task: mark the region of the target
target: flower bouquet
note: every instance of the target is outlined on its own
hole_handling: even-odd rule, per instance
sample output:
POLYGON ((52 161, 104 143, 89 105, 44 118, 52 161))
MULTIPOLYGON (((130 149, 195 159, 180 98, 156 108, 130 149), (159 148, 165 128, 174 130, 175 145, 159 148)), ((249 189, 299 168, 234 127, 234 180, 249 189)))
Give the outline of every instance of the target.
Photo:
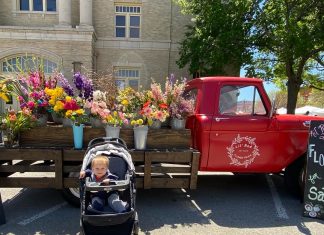
POLYGON ((97 90, 93 92, 93 100, 91 101, 86 101, 84 108, 89 109, 90 120, 92 127, 102 127, 103 122, 102 121, 108 116, 110 112, 107 106, 106 99, 106 92, 103 92, 99 90, 97 90))
POLYGON ((4 137, 5 135, 4 142, 5 146, 8 147, 12 147, 17 140, 18 140, 18 136, 19 132, 30 129, 36 125, 36 119, 31 110, 26 107, 25 106, 22 110, 17 112, 13 110, 8 110, 5 114, 0 117, 1 118, 0 129, 2 130, 4 137))
POLYGON ((166 89, 165 94, 167 98, 167 102, 169 106, 169 111, 171 119, 172 117, 171 123, 171 127, 175 129, 180 129, 184 128, 186 118, 194 113, 195 102, 194 98, 190 98, 184 97, 184 93, 186 84, 186 80, 185 78, 180 81, 178 80, 174 81, 174 77, 170 76, 172 77, 169 80, 167 77, 166 85, 166 89))
POLYGON ((107 138, 108 137, 112 137, 117 138, 119 137, 120 129, 123 124, 127 125, 128 124, 128 120, 123 112, 119 111, 113 111, 107 115, 104 121, 104 123, 106 123, 107 124, 105 128, 107 138))

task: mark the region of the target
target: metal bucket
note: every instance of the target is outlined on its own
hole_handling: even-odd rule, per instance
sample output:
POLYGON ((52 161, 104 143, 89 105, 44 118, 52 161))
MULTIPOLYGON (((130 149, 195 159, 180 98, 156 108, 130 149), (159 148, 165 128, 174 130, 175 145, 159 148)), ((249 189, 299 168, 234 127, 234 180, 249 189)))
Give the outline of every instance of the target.
POLYGON ((148 132, 148 126, 144 126, 145 125, 136 127, 133 128, 134 132, 134 145, 135 149, 142 150, 146 149, 147 136, 148 132))

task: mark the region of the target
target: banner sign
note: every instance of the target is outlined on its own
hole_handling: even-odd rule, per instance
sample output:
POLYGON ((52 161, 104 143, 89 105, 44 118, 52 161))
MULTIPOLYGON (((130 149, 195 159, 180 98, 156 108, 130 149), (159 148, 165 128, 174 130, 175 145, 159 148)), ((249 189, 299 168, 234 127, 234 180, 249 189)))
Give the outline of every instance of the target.
POLYGON ((324 121, 311 121, 309 132, 309 140, 307 157, 307 161, 305 181, 304 202, 304 210, 303 215, 309 217, 315 218, 324 219, 324 121))

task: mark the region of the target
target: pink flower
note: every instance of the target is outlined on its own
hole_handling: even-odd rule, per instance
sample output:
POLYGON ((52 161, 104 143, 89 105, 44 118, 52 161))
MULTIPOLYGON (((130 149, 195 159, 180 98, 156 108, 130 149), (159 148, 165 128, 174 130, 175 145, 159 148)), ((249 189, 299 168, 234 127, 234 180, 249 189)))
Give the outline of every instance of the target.
POLYGON ((35 107, 35 103, 33 101, 29 101, 28 100, 27 105, 29 109, 34 109, 35 107))

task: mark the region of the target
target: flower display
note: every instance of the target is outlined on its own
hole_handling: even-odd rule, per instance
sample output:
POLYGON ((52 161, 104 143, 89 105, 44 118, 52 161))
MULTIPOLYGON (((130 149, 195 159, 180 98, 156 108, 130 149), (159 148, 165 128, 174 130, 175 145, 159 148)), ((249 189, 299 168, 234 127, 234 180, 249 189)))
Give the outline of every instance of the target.
POLYGON ((15 141, 18 137, 18 133, 21 131, 27 130, 35 126, 36 124, 36 119, 32 112, 29 108, 25 107, 21 109, 23 110, 17 112, 12 109, 8 110, 6 113, 1 116, 0 117, 1 118, 0 129, 6 134, 9 145, 12 145, 13 141, 15 141))
POLYGON ((106 92, 103 92, 99 90, 97 90, 93 92, 93 100, 91 101, 86 101, 85 106, 83 107, 90 109, 90 116, 103 120, 107 117, 110 112, 107 106, 106 99, 106 92))
POLYGON ((120 111, 113 111, 108 114, 104 120, 104 123, 108 124, 106 125, 117 126, 128 125, 129 122, 124 113, 120 111))
POLYGON ((72 121, 75 125, 79 125, 84 123, 88 121, 88 119, 85 113, 84 109, 78 108, 76 107, 78 106, 74 106, 74 102, 70 102, 69 105, 73 105, 71 107, 71 109, 68 109, 65 114, 65 118, 71 119, 72 121))
POLYGON ((167 106, 166 100, 166 96, 163 92, 160 84, 156 83, 157 82, 152 82, 151 86, 151 90, 147 91, 146 90, 145 96, 147 101, 144 103, 142 108, 140 112, 141 115, 148 119, 149 124, 149 126, 152 121, 157 120, 164 122, 169 115, 168 104, 167 106))
POLYGON ((143 102, 145 101, 143 92, 140 92, 136 91, 130 87, 127 87, 123 90, 118 91, 118 94, 116 98, 118 109, 125 113, 126 117, 130 120, 136 118, 138 115, 139 110, 141 110, 143 102))
POLYGON ((165 94, 167 102, 169 106, 170 117, 175 118, 181 119, 185 119, 190 115, 194 113, 194 108, 195 100, 192 98, 186 98, 184 97, 184 93, 186 85, 186 78, 183 78, 180 82, 179 80, 175 80, 174 76, 169 77, 171 78, 167 78, 165 86, 165 94))
POLYGON ((46 81, 45 74, 41 71, 31 71, 27 74, 19 75, 17 80, 11 82, 10 87, 11 91, 17 96, 20 104, 20 108, 24 108, 26 107, 30 109, 37 117, 42 114, 45 114, 49 105, 48 101, 48 97, 44 91, 46 87, 53 84, 50 82, 46 81))

